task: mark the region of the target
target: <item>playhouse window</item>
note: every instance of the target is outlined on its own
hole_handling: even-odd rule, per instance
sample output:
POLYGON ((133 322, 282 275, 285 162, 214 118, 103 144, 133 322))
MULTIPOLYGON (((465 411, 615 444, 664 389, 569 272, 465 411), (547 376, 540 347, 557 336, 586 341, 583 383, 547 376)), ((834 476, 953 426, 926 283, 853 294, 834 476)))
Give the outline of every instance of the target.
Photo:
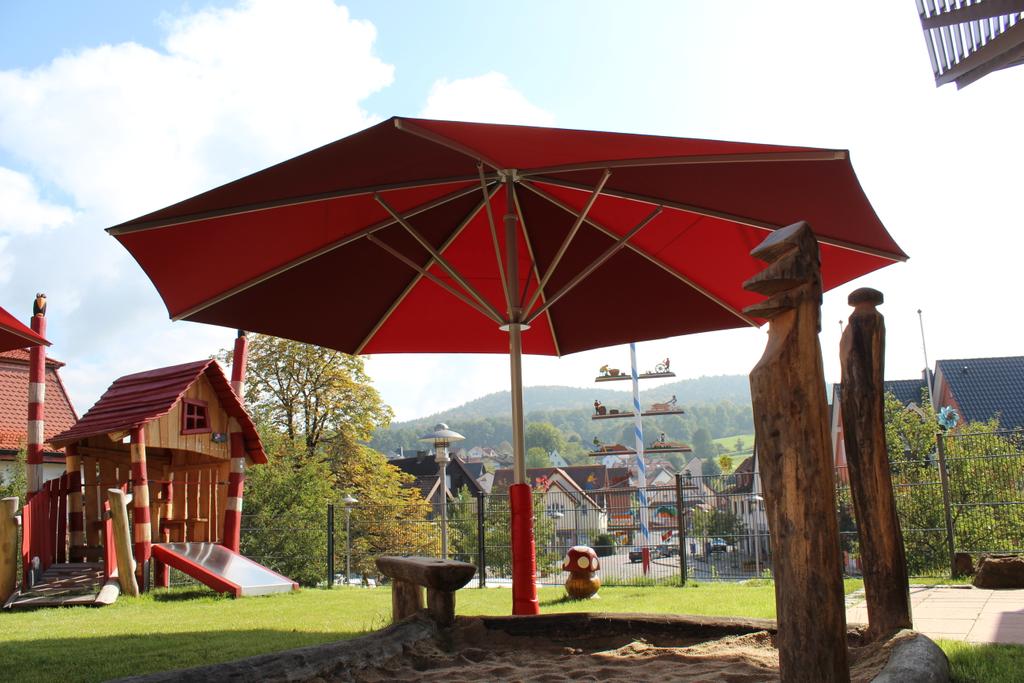
POLYGON ((182 404, 182 426, 181 433, 186 434, 210 432, 211 428, 208 415, 208 407, 206 401, 183 399, 182 404))

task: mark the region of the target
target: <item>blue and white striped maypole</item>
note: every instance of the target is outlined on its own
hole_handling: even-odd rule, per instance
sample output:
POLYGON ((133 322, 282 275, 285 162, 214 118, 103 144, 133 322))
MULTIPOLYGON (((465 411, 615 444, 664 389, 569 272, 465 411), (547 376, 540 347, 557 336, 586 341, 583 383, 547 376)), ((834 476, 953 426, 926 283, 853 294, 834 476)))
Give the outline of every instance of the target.
POLYGON ((636 358, 635 343, 630 343, 630 350, 633 396, 635 444, 638 480, 637 479, 638 501, 640 508, 640 525, 643 538, 643 563, 645 574, 649 566, 650 540, 649 513, 646 486, 647 486, 646 469, 644 459, 644 446, 642 422, 642 412, 639 397, 638 375, 636 358))

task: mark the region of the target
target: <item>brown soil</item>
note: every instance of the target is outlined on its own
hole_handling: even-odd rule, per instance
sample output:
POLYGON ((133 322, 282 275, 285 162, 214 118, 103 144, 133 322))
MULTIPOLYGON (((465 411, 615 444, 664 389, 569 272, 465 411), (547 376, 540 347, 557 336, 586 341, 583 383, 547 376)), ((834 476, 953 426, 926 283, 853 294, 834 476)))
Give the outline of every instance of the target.
MULTIPOLYGON (((542 638, 509 635, 499 630, 489 629, 479 619, 460 619, 446 643, 422 640, 407 648, 403 655, 391 658, 372 668, 346 672, 345 679, 369 683, 389 681, 521 681, 540 682, 589 681, 636 683, 640 681, 715 681, 741 683, 778 680, 778 655, 773 634, 765 631, 708 640, 698 638, 666 638, 664 634, 631 633, 619 636, 542 638)), ((850 644, 851 678, 854 683, 866 683, 874 678, 887 662, 892 645, 904 636, 881 643, 861 645, 861 634, 851 633, 850 644)))

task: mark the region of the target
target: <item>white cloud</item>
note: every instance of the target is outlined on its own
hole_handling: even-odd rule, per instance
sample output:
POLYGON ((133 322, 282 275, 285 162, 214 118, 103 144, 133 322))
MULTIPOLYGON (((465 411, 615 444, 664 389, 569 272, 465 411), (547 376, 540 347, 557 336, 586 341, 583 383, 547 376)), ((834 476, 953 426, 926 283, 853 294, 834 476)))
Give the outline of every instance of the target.
POLYGON ((201 191, 216 183, 330 141, 374 122, 359 102, 392 82, 393 69, 371 53, 376 31, 370 23, 351 20, 347 9, 327 0, 305 0, 286 3, 251 0, 234 9, 205 10, 170 22, 164 52, 132 43, 100 46, 59 58, 36 70, 0 72, 0 145, 27 162, 42 177, 69 192, 78 207, 96 212, 108 220, 123 220, 201 191))
POLYGON ((46 291, 50 298, 48 335, 55 343, 51 353, 69 364, 63 374, 78 409, 85 410, 115 377, 127 372, 204 357, 231 343, 232 331, 194 324, 170 323, 155 290, 129 256, 102 228, 160 207, 366 127, 380 119, 363 108, 362 100, 393 82, 393 67, 373 54, 376 30, 370 22, 352 20, 347 9, 329 0, 247 0, 230 9, 207 9, 165 21, 166 39, 159 49, 132 43, 98 46, 67 54, 35 69, 0 71, 0 150, 30 176, 0 169, 0 265, 8 281, 0 281, 0 302, 15 314, 26 309, 36 291, 46 291), (55 206, 40 199, 35 187, 54 187, 74 206, 55 206))
POLYGON ((433 85, 421 114, 427 118, 509 124, 547 126, 554 125, 554 115, 530 102, 523 93, 515 89, 504 74, 492 71, 483 75, 455 80, 439 79, 433 85))
POLYGON ((32 233, 59 227, 69 222, 73 216, 72 211, 66 207, 52 204, 41 199, 32 178, 24 174, 0 166, 0 206, 3 210, 0 214, 0 234, 23 233, 32 233))

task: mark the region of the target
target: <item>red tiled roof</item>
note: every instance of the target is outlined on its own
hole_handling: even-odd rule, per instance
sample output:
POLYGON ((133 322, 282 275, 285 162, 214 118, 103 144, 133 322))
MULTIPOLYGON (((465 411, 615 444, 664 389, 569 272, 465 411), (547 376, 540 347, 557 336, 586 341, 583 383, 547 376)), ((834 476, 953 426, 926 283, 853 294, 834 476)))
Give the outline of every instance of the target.
MULTIPOLYGON (((27 417, 29 370, 29 352, 23 348, 0 352, 0 450, 17 450, 25 446, 27 438, 27 417)), ((71 427, 78 418, 57 372, 65 363, 47 357, 46 368, 45 435, 46 443, 45 449, 52 452, 56 450, 50 443, 54 435, 71 427)))
POLYGON ((116 380, 76 425, 53 438, 53 442, 64 445, 93 436, 139 427, 168 413, 191 385, 204 373, 212 386, 226 412, 238 421, 244 434, 246 449, 253 462, 266 463, 267 459, 253 422, 233 391, 227 378, 218 363, 208 359, 124 376, 116 380))

